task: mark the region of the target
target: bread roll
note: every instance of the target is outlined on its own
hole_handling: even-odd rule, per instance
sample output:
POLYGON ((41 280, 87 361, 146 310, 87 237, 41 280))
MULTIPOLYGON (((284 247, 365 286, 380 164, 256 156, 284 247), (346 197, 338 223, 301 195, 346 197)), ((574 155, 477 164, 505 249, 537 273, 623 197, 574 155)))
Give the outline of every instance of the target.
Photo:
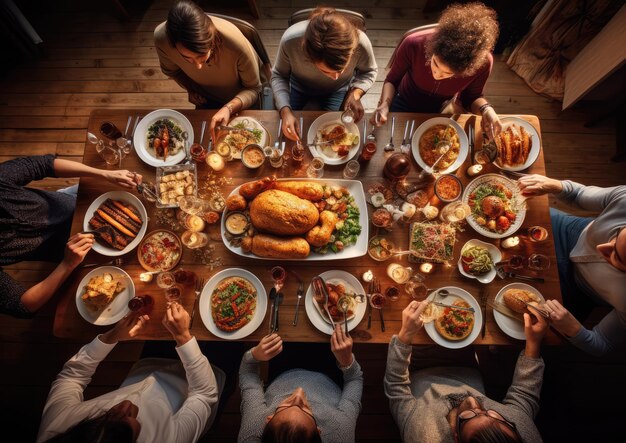
POLYGON ((509 308, 515 312, 522 313, 528 312, 526 306, 524 302, 530 303, 531 302, 541 302, 540 298, 535 294, 531 292, 526 290, 513 288, 508 290, 503 294, 503 298, 504 302, 509 308))
POLYGON ((278 235, 290 236, 303 234, 307 232, 317 224, 319 217, 319 213, 316 207, 310 201, 302 199, 294 195, 287 192, 272 189, 260 193, 250 204, 250 218, 253 225, 256 229, 260 231, 278 235))
POLYGON ((322 185, 321 184, 309 181, 277 181, 274 186, 274 189, 285 191, 304 199, 314 202, 321 200, 324 193, 322 185))
POLYGON ((253 237, 247 237, 242 240, 242 250, 245 252, 251 252, 256 255, 262 257, 288 259, 302 259, 307 257, 310 252, 310 246, 306 240, 300 237, 293 237, 289 238, 279 237, 263 234, 258 234, 253 237))

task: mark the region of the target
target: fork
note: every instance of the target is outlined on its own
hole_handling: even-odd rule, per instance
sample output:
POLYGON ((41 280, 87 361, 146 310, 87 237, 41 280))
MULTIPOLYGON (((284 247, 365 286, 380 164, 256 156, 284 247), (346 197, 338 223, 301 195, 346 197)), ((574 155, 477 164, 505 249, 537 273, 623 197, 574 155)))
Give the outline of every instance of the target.
MULTIPOLYGON (((380 309, 379 310, 378 308, 381 325, 381 331, 384 332, 386 331, 382 310, 382 305, 380 309)), ((374 293, 380 294, 380 289, 381 289, 380 285, 380 281, 377 277, 375 280, 375 288, 374 293)))
POLYGON ((402 142, 400 147, 400 151, 404 153, 407 148, 407 138, 409 127, 409 120, 407 120, 405 124, 405 128, 402 142))
POLYGON ((87 268, 99 266, 114 265, 112 266, 120 267, 125 263, 124 259, 120 257, 114 259, 107 262, 101 263, 95 263, 83 265, 80 267, 85 268, 87 268))
POLYGON ((199 296, 204 286, 205 279, 203 278, 199 278, 196 282, 194 290, 195 294, 195 297, 193 306, 190 320, 189 329, 193 328, 192 327, 196 309, 197 301, 198 303, 199 296))
POLYGON ((114 228, 108 225, 103 225, 93 230, 81 231, 82 234, 92 233, 95 236, 103 237, 102 236, 103 233, 106 232, 110 235, 113 248, 117 248, 118 244, 115 235, 114 228))

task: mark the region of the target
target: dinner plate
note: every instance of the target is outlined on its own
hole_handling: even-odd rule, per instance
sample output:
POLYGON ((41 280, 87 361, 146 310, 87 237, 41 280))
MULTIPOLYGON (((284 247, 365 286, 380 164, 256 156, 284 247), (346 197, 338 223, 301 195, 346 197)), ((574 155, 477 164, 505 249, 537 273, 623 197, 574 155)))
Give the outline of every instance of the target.
MULTIPOLYGON (((324 185, 345 187, 354 198, 355 202, 359 209, 359 223, 362 229, 356 243, 347 247, 342 251, 335 253, 331 251, 326 254, 319 254, 312 251, 309 256, 304 259, 279 259, 282 261, 291 261, 295 260, 312 261, 335 260, 359 257, 367 254, 368 240, 368 232, 369 224, 364 190, 361 182, 353 180, 331 179, 327 180, 321 179, 299 178, 286 178, 278 181, 305 181, 316 182, 324 185)), ((274 258, 260 257, 250 252, 243 252, 240 246, 232 246, 225 235, 227 231, 225 227, 226 216, 221 216, 221 234, 222 240, 229 251, 241 256, 263 260, 275 260, 274 258)), ((229 197, 238 194, 240 185, 230 193, 229 197)))
MULTIPOLYGON (((312 324, 320 331, 326 334, 331 335, 333 331, 331 324, 325 319, 314 305, 314 291, 311 283, 307 290, 305 298, 305 309, 308 317, 312 324)), ((333 283, 344 282, 353 289, 356 294, 364 294, 365 290, 358 279, 348 272, 340 270, 329 270, 319 275, 326 283, 333 283)), ((356 307, 355 314, 353 318, 347 321, 349 332, 357 327, 365 315, 366 309, 366 302, 361 303, 357 302, 356 307)), ((343 322, 341 324, 343 328, 343 322)))
POLYGON ((240 268, 229 268, 220 271, 211 277, 204 287, 201 293, 199 303, 199 309, 202 320, 207 329, 216 336, 225 339, 232 340, 244 338, 253 333, 262 323, 266 313, 267 307, 267 294, 261 282, 255 275, 248 271, 240 268), (252 320, 241 328, 235 331, 229 332, 218 329, 212 317, 211 306, 211 297, 214 290, 220 281, 226 278, 235 276, 244 278, 252 283, 257 292, 257 306, 252 320))
MULTIPOLYGON (((469 336, 462 340, 456 341, 447 340, 438 333, 436 329, 433 321, 425 324, 424 328, 431 339, 441 346, 452 349, 458 349, 470 345, 478 336, 482 327, 483 318, 479 303, 476 300, 471 294, 462 288, 451 286, 445 286, 437 290, 445 289, 450 292, 450 296, 442 300, 439 298, 437 299, 443 303, 448 304, 452 302, 455 296, 464 300, 469 303, 474 310, 474 315, 475 319, 473 329, 469 336)), ((435 291, 428 296, 428 300, 432 300, 435 294, 435 291)))
POLYGON ((484 285, 493 281, 497 273, 494 265, 502 260, 502 255, 499 249, 494 245, 475 239, 471 239, 462 247, 460 256, 458 262, 458 268, 461 274, 469 278, 476 279, 484 285), (490 271, 484 274, 479 275, 475 275, 465 272, 462 265, 462 256, 463 250, 473 246, 477 246, 486 248, 490 255, 492 260, 492 267, 490 271))
POLYGON ((441 174, 451 173, 455 171, 460 167, 467 157, 469 152, 469 145, 467 136, 461 126, 455 121, 446 117, 434 117, 422 123, 414 133, 411 142, 411 148, 413 156, 420 167, 425 170, 430 170, 432 166, 428 166, 422 158, 419 151, 419 140, 426 130, 436 125, 451 125, 456 131, 459 138, 460 147, 458 157, 451 165, 444 169, 437 171, 441 174))
POLYGON ((516 183, 509 179, 498 174, 486 174, 476 178, 466 186, 462 198, 463 202, 469 204, 469 196, 475 189, 484 184, 488 184, 497 182, 502 184, 513 193, 511 198, 513 206, 520 206, 515 220, 506 231, 500 233, 491 231, 477 223, 472 213, 466 219, 469 225, 477 232, 485 237, 494 238, 503 238, 511 235, 517 231, 522 225, 525 217, 526 211, 525 204, 516 204, 517 200, 521 195, 516 183))
POLYGON ((101 326, 113 324, 117 322, 121 319, 130 311, 128 308, 128 301, 135 296, 135 289, 134 284, 130 276, 123 270, 117 267, 111 266, 103 266, 92 270, 88 274, 83 277, 78 286, 76 294, 76 306, 81 316, 90 323, 101 326), (121 274, 123 278, 125 289, 118 294, 109 305, 105 307, 102 311, 93 311, 83 302, 81 297, 85 291, 85 287, 91 278, 96 277, 106 273, 117 274, 121 274))
POLYGON ((182 129, 188 133, 188 143, 191 144, 194 140, 194 133, 193 128, 190 122, 184 115, 177 111, 169 109, 160 109, 151 112, 141 119, 135 130, 133 141, 135 149, 139 157, 146 163, 154 167, 163 166, 171 166, 179 163, 186 157, 185 149, 181 149, 177 154, 169 156, 165 161, 156 157, 153 149, 147 147, 147 132, 149 127, 156 121, 163 118, 169 118, 178 124, 182 129))
POLYGON ((326 165, 335 165, 344 164, 356 155, 359 149, 360 143, 360 134, 358 126, 354 123, 350 123, 346 124, 341 122, 341 112, 328 112, 320 116, 310 125, 307 136, 307 144, 312 155, 322 157, 326 165), (323 149, 314 145, 314 140, 316 139, 318 131, 331 124, 339 124, 345 126, 349 132, 358 136, 357 141, 349 151, 348 156, 340 157, 329 148, 323 149))
POLYGON ((93 244, 92 249, 101 254, 107 256, 118 256, 126 254, 135 248, 142 240, 146 232, 148 224, 148 217, 146 209, 140 200, 136 196, 125 191, 111 191, 97 197, 86 210, 83 225, 83 231, 89 231, 94 229, 89 226, 89 221, 100 205, 110 198, 110 199, 122 201, 135 207, 140 214, 143 221, 141 228, 137 236, 122 250, 118 250, 101 243, 97 239, 93 244))
MULTIPOLYGON (((263 147, 267 146, 270 142, 268 138, 268 133, 264 126, 257 120, 251 117, 247 116, 239 116, 234 118, 229 122, 229 126, 233 127, 240 123, 244 123, 244 128, 254 129, 258 129, 262 131, 261 139, 256 143, 260 146, 263 147)), ((233 152, 233 158, 240 159, 241 157, 241 151, 233 152)))
MULTIPOLYGON (((524 332, 524 325, 522 321, 517 321, 499 312, 494 309, 493 312, 495 321, 503 332, 513 338, 521 340, 525 340, 526 338, 524 332)), ((545 303, 545 299, 543 296, 536 288, 524 283, 512 283, 505 286, 496 294, 494 301, 497 303, 504 303, 503 294, 509 289, 520 289, 529 291, 535 294, 545 303)))
POLYGON ((541 140, 537 131, 533 125, 526 121, 518 117, 502 117, 500 119, 502 126, 502 130, 505 130, 509 125, 516 124, 522 127, 530 134, 532 145, 526 162, 520 165, 514 166, 508 166, 500 165, 497 160, 493 162, 495 166, 503 170, 512 171, 520 171, 528 168, 537 160, 541 147, 541 140))

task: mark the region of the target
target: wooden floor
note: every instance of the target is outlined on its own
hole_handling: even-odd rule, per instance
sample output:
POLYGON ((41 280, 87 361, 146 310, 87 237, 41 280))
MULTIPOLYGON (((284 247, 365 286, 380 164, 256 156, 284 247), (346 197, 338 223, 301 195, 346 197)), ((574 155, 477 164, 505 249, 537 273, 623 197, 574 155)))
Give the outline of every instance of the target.
MULTIPOLYGON (((46 2, 25 0, 18 3, 44 41, 44 55, 40 60, 13 66, 0 81, 0 162, 22 155, 54 153, 62 157, 81 161, 85 146, 87 121, 91 110, 104 107, 137 108, 191 108, 183 91, 161 73, 152 40, 153 28, 165 19, 171 0, 121 2, 130 5, 131 20, 124 22, 119 20, 112 1, 53 0, 46 2)), ((537 114, 541 121, 547 171, 550 176, 601 186, 625 184, 624 165, 609 161, 616 149, 615 119, 608 119, 589 129, 583 124, 599 110, 591 105, 581 105, 562 113, 559 103, 535 94, 496 56, 494 69, 487 85, 487 96, 500 114, 537 114)), ((623 373, 626 367, 623 358, 596 360, 566 348, 547 350, 547 370, 538 425, 547 441, 584 441, 590 435, 597 441, 616 441, 625 434, 621 425, 624 393, 623 373)), ((0 422, 21 435, 16 441, 33 441, 50 384, 63 364, 84 343, 57 339, 51 335, 54 306, 53 301, 32 320, 17 320, 1 316, 0 341, 0 422)), ((427 16, 422 12, 423 0, 348 0, 331 2, 366 14, 368 31, 379 65, 384 67, 399 38, 406 29, 436 20, 436 15, 427 16)), ((362 415, 357 426, 357 441, 398 441, 398 432, 388 410, 382 387, 386 350, 384 346, 358 346, 355 351, 365 370, 365 385, 362 415)), ((205 10, 230 14, 250 21, 258 28, 272 59, 290 13, 313 4, 303 0, 259 0, 261 19, 253 20, 243 0, 237 9, 217 8, 227 2, 201 2, 205 10)), ((85 395, 92 397, 116 388, 141 351, 142 343, 120 344, 100 366, 85 395)), ((501 396, 508 385, 517 349, 501 349, 495 355, 486 349, 477 349, 485 366, 490 395, 501 396)), ((240 419, 238 411, 239 395, 236 389, 206 441, 235 441, 240 419)), ((10 267, 10 272, 27 286, 37 282, 53 268, 49 264, 25 263, 10 267)), ((378 99, 385 73, 381 68, 375 87, 364 97, 370 112, 378 99)), ((73 180, 48 179, 34 185, 52 190, 65 186, 73 180)))

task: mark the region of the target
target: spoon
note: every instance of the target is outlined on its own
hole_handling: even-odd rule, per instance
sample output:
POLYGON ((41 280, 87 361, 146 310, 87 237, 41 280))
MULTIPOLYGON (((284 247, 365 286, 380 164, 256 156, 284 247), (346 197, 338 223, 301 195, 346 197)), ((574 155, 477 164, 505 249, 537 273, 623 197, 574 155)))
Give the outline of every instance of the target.
POLYGON ((390 138, 388 144, 385 145, 384 150, 385 151, 393 151, 394 149, 393 139, 393 135, 395 128, 395 117, 396 116, 392 117, 392 125, 390 138))

